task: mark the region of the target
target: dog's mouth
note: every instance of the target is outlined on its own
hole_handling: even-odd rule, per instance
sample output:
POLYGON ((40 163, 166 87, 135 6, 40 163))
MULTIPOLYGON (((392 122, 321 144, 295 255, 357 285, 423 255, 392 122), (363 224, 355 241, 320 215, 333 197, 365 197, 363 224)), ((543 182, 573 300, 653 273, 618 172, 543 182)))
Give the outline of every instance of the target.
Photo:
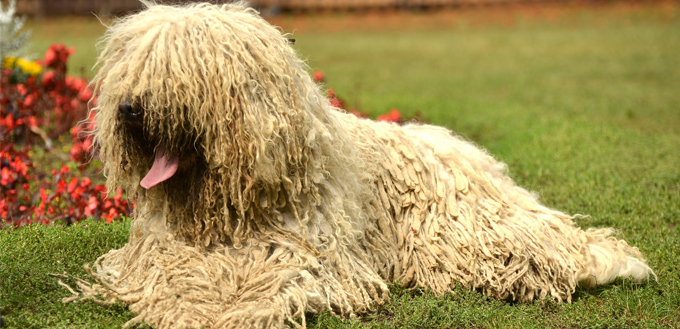
POLYGON ((178 172, 189 168, 195 165, 197 154, 191 150, 177 154, 169 150, 162 142, 156 146, 155 151, 151 145, 155 145, 147 137, 144 128, 144 122, 145 110, 139 101, 132 102, 124 101, 119 104, 119 112, 121 113, 122 119, 131 135, 144 154, 154 154, 154 160, 150 169, 142 179, 140 185, 146 189, 150 189, 172 178, 178 172))
POLYGON ((179 156, 172 154, 161 145, 156 149, 155 158, 152 167, 142 180, 141 179, 140 185, 146 189, 150 189, 172 177, 176 173, 179 166, 179 156))

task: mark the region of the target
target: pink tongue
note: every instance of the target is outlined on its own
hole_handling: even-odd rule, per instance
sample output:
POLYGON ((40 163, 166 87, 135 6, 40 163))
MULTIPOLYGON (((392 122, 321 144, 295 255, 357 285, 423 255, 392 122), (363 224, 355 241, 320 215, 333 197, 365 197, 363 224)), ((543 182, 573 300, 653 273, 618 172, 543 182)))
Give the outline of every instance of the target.
POLYGON ((177 170, 178 166, 179 158, 178 156, 172 156, 163 146, 159 146, 156 151, 154 163, 153 163, 152 167, 139 184, 146 189, 150 189, 173 176, 177 170))

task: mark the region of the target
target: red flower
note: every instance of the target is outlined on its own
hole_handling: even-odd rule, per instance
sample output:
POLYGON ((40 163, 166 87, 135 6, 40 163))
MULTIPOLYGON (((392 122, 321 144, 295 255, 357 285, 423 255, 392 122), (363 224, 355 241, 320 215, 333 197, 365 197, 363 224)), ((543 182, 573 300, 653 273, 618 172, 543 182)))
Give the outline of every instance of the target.
POLYGON ((22 161, 19 157, 16 157, 14 161, 10 163, 10 167, 12 167, 14 171, 21 174, 26 177, 28 168, 27 164, 22 161))
POLYGON ((82 144, 82 147, 84 151, 89 152, 91 151, 92 143, 92 138, 87 138, 89 139, 85 139, 82 144))
POLYGON ((28 119, 29 127, 37 127, 39 123, 40 120, 34 116, 29 116, 28 119))
POLYGON ((338 108, 343 108, 343 102, 336 98, 330 100, 331 105, 338 108))
POLYGON ((72 193, 76 188, 78 184, 78 179, 76 178, 72 178, 68 185, 67 190, 67 192, 72 193))
POLYGON ((79 162, 82 160, 82 155, 83 151, 82 147, 80 143, 77 143, 73 145, 70 151, 70 159, 74 161, 79 162))
POLYGON ((91 179, 87 177, 83 177, 80 186, 84 188, 85 188, 89 187, 92 183, 91 179))
POLYGON ((62 179, 60 179, 57 184, 58 188, 57 186, 56 194, 58 195, 62 194, 67 191, 66 190, 67 185, 65 181, 62 179))
POLYGON ((318 70, 316 70, 315 72, 314 70, 313 77, 314 81, 319 82, 323 82, 325 79, 325 77, 322 71, 318 70))
POLYGON ((97 185, 94 187, 94 191, 98 192, 101 194, 101 198, 104 199, 106 199, 108 195, 106 187, 104 185, 100 184, 101 185, 97 185))
POLYGON ((102 218, 105 218, 106 222, 107 223, 111 223, 113 219, 119 215, 117 211, 115 209, 111 208, 108 213, 108 214, 103 215, 102 218))
POLYGON ((91 216, 94 215, 94 211, 96 210, 98 206, 98 202, 96 198, 97 197, 91 196, 88 201, 88 204, 85 209, 85 215, 91 216))
POLYGON ((44 56, 44 60, 45 66, 51 67, 56 63, 57 59, 57 55, 53 47, 50 47, 46 52, 44 56))
POLYGON ((116 191, 116 195, 114 198, 114 202, 116 207, 120 207, 122 203, 121 204, 122 194, 122 190, 119 188, 117 188, 116 191))
POLYGON ((44 73, 42 77, 42 82, 43 86, 48 87, 50 87, 54 85, 55 81, 55 75, 56 75, 55 71, 49 71, 45 73, 44 73))
POLYGON ((23 105, 30 108, 31 107, 35 104, 36 96, 35 94, 30 94, 26 96, 23 102, 23 105))
POLYGON ((28 90, 24 84, 19 84, 15 86, 20 95, 25 96, 28 90))
POLYGON ((44 62, 45 66, 60 69, 65 69, 65 65, 69 57, 74 51, 73 47, 66 48, 62 43, 50 45, 50 47, 46 52, 44 58, 44 62))
POLYGON ((0 219, 1 217, 4 221, 7 217, 7 210, 8 208, 4 199, 0 199, 0 219))
POLYGON ((39 190, 40 192, 39 196, 43 204, 41 204, 41 207, 45 207, 42 205, 47 202, 48 196, 48 195, 45 189, 42 188, 39 190))
POLYGON ((382 115, 377 116, 377 121, 392 122, 400 122, 401 118, 401 115, 398 109, 392 109, 389 113, 382 115))
POLYGON ((366 115, 365 115, 357 110, 358 109, 352 109, 354 110, 350 110, 348 113, 352 114, 359 118, 366 118, 366 115))
POLYGON ((0 172, 0 185, 9 185, 14 179, 12 174, 8 169, 7 167, 3 167, 1 171, 0 172))
MULTIPOLYGON (((6 129, 10 131, 14 129, 15 125, 14 121, 13 116, 14 115, 11 114, 7 115, 4 121, 4 125, 6 126, 6 129)), ((0 124, 3 124, 2 120, 0 120, 0 124)))
POLYGON ((67 86, 74 92, 79 92, 86 88, 87 86, 87 82, 82 78, 78 77, 72 78, 74 77, 67 76, 65 81, 67 86))
POLYGON ((78 98, 83 102, 87 102, 91 99, 93 94, 91 89, 87 87, 83 87, 78 94, 78 98))
POLYGON ((71 192, 70 196, 71 194, 72 199, 77 200, 78 200, 81 195, 82 195, 85 190, 81 187, 77 187, 71 192))
POLYGON ((71 134, 75 139, 78 135, 82 130, 82 129, 80 125, 75 125, 77 126, 72 127, 70 131, 71 134))

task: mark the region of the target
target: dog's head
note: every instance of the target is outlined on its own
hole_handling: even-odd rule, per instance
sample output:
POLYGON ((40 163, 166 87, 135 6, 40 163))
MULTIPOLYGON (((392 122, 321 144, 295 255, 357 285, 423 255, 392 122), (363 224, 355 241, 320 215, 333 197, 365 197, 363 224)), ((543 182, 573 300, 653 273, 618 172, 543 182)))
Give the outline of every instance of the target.
POLYGON ((275 220, 276 209, 316 194, 316 185, 325 173, 318 149, 332 148, 329 130, 332 125, 327 101, 313 82, 284 35, 252 11, 236 5, 221 6, 205 4, 176 7, 151 4, 143 12, 121 19, 109 28, 104 41, 105 45, 98 61, 99 69, 95 78, 99 99, 95 109, 97 130, 95 139, 99 147, 109 188, 121 187, 140 203, 165 204, 168 222, 186 239, 202 244, 233 239, 256 227, 258 220, 275 220))

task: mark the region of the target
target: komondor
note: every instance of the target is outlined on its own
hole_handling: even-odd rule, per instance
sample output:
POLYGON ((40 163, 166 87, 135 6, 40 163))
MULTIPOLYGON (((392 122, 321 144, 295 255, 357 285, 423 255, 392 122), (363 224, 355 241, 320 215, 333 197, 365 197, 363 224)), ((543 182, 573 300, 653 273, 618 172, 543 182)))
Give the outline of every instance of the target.
POLYGON ((559 301, 569 301, 579 283, 586 286, 608 283, 620 276, 644 282, 652 273, 637 249, 611 236, 612 229, 579 229, 569 215, 542 206, 534 195, 515 185, 504 173, 507 167, 479 148, 443 128, 413 124, 403 126, 361 119, 332 107, 281 32, 248 9, 236 4, 227 5, 195 4, 178 7, 147 3, 144 11, 117 21, 107 32, 95 81, 99 97, 96 109, 96 138, 109 189, 123 188, 136 203, 129 243, 100 257, 89 271, 99 283, 92 286, 81 284, 83 298, 96 298, 101 304, 120 300, 138 315, 130 323, 142 320, 158 328, 206 327, 211 328, 283 327, 288 322, 304 328, 306 312, 328 311, 343 318, 370 311, 389 300, 388 283, 398 281, 408 287, 427 287, 439 295, 451 292, 458 283, 499 299, 525 301, 550 296, 559 301))

